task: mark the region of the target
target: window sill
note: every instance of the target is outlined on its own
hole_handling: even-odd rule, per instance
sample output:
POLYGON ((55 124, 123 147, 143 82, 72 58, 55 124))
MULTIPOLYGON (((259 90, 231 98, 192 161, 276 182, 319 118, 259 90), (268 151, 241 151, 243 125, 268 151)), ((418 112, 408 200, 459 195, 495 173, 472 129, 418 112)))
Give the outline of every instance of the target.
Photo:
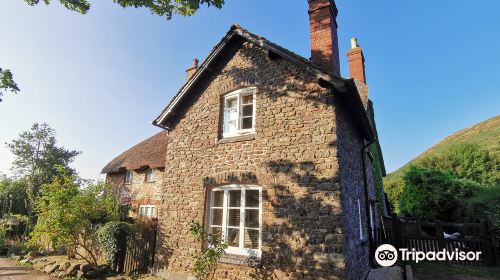
POLYGON ((243 255, 231 254, 225 253, 219 260, 220 263, 239 265, 243 266, 252 267, 256 267, 260 265, 261 261, 260 257, 252 257, 247 255, 243 255))
POLYGON ((230 143, 239 142, 245 141, 254 140, 256 137, 255 133, 250 133, 252 134, 238 135, 239 136, 226 137, 218 140, 217 143, 218 144, 230 143))

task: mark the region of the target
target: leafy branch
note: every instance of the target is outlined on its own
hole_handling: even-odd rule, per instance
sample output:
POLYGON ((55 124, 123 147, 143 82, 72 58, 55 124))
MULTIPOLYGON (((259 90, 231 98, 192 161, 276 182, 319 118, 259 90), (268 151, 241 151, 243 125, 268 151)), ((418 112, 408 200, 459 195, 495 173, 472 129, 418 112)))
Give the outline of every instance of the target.
MULTIPOLYGON (((209 7, 213 6, 219 9, 224 5, 225 0, 114 0, 112 1, 124 8, 132 7, 137 8, 147 8, 154 14, 161 16, 165 16, 169 21, 175 13, 184 16, 191 16, 204 4, 209 7)), ((58 0, 62 5, 69 10, 84 14, 90 9, 91 5, 87 0, 58 0)), ((40 3, 40 0, 24 0, 29 5, 34 6, 40 3)), ((51 0, 42 0, 46 5, 50 4, 51 0)))
POLYGON ((0 68, 0 102, 2 101, 1 97, 3 96, 3 93, 9 91, 13 93, 17 93, 19 91, 19 87, 18 86, 13 79, 13 76, 10 70, 0 68))
POLYGON ((197 252, 196 260, 193 267, 193 271, 196 275, 198 279, 206 279, 215 269, 219 260, 225 252, 228 247, 227 243, 223 242, 220 238, 212 234, 208 234, 205 230, 203 226, 196 222, 191 221, 190 226, 190 233, 195 239, 203 244, 203 245, 207 244, 209 245, 204 247, 201 251, 197 252))

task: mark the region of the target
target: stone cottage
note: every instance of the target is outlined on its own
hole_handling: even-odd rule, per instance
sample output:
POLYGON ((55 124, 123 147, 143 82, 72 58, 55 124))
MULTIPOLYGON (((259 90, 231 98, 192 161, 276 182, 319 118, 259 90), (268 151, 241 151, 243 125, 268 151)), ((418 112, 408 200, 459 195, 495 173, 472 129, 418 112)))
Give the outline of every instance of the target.
POLYGON ((104 167, 101 172, 106 174, 106 182, 112 184, 115 191, 118 195, 122 205, 131 204, 131 210, 129 216, 134 217, 140 216, 151 218, 156 218, 158 209, 161 199, 161 188, 163 181, 163 173, 165 166, 165 159, 166 153, 168 132, 162 131, 138 144, 124 152, 115 158, 104 167))
POLYGON ((203 224, 209 233, 222 238, 229 246, 212 277, 219 279, 364 279, 371 268, 371 229, 378 226, 378 218, 384 207, 376 187, 385 171, 373 119, 373 107, 367 95, 363 53, 354 40, 349 55, 351 79, 340 78, 339 52, 337 34, 337 9, 334 0, 309 0, 312 59, 306 59, 236 25, 232 26, 203 62, 188 69, 188 80, 153 123, 168 132, 159 220, 160 227, 155 264, 159 275, 169 279, 192 279, 193 252, 208 244, 199 244, 188 232, 191 220, 203 224))

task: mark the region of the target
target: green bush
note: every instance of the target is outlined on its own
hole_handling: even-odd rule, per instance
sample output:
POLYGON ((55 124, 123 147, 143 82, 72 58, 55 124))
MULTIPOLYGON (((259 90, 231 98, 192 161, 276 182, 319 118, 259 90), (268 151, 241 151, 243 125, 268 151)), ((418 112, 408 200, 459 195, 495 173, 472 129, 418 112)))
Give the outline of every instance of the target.
POLYGON ((100 227, 97 232, 99 243, 101 244, 102 248, 106 255, 107 260, 109 265, 116 269, 117 265, 117 255, 124 252, 122 252, 125 247, 126 243, 126 238, 130 233, 131 227, 128 223, 112 221, 100 227))
POLYGON ((430 156, 424 158, 418 161, 416 165, 426 168, 438 170, 451 173, 457 178, 473 180, 478 183, 486 185, 498 184, 500 181, 500 172, 498 172, 500 163, 500 159, 491 152, 485 149, 482 149, 478 144, 464 143, 451 145, 451 146, 430 156))
POLYGON ((37 209, 38 219, 32 233, 30 243, 49 248, 66 247, 69 258, 78 255, 87 261, 96 264, 101 253, 100 247, 97 240, 96 229, 100 224, 119 219, 119 204, 115 197, 107 194, 106 185, 102 184, 91 185, 83 188, 75 176, 64 175, 63 178, 57 178, 50 184, 42 185, 42 194, 37 203, 37 209), (84 253, 77 249, 83 249, 84 253))
POLYGON ((425 221, 433 222, 437 220, 446 221, 457 221, 461 204, 464 199, 472 197, 475 191, 479 190, 479 185, 469 180, 457 179, 453 175, 436 170, 415 167, 411 167, 406 173, 403 178, 404 185, 400 200, 400 208, 403 215, 418 219, 425 221))
POLYGON ((482 221, 485 217, 485 213, 487 213, 492 223, 498 228, 500 228, 500 185, 494 185, 492 186, 486 186, 481 188, 477 191, 473 197, 466 199, 461 202, 463 210, 461 214, 466 222, 475 222, 482 221))
POLYGON ((398 175, 387 176, 389 177, 384 178, 384 190, 387 194, 387 198, 392 209, 395 213, 400 213, 400 199, 404 184, 402 176, 398 175))

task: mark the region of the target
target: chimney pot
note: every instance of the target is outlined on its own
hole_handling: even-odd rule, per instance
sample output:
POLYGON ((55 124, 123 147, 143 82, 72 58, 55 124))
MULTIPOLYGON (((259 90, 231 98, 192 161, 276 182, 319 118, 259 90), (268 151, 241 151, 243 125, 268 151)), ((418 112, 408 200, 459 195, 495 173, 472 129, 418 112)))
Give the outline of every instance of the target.
POLYGON ((186 69, 186 80, 189 80, 194 74, 197 70, 198 68, 199 60, 195 58, 194 60, 193 58, 193 65, 186 69))
POLYGON ((357 38, 351 38, 351 48, 354 49, 359 47, 358 40, 357 38))

